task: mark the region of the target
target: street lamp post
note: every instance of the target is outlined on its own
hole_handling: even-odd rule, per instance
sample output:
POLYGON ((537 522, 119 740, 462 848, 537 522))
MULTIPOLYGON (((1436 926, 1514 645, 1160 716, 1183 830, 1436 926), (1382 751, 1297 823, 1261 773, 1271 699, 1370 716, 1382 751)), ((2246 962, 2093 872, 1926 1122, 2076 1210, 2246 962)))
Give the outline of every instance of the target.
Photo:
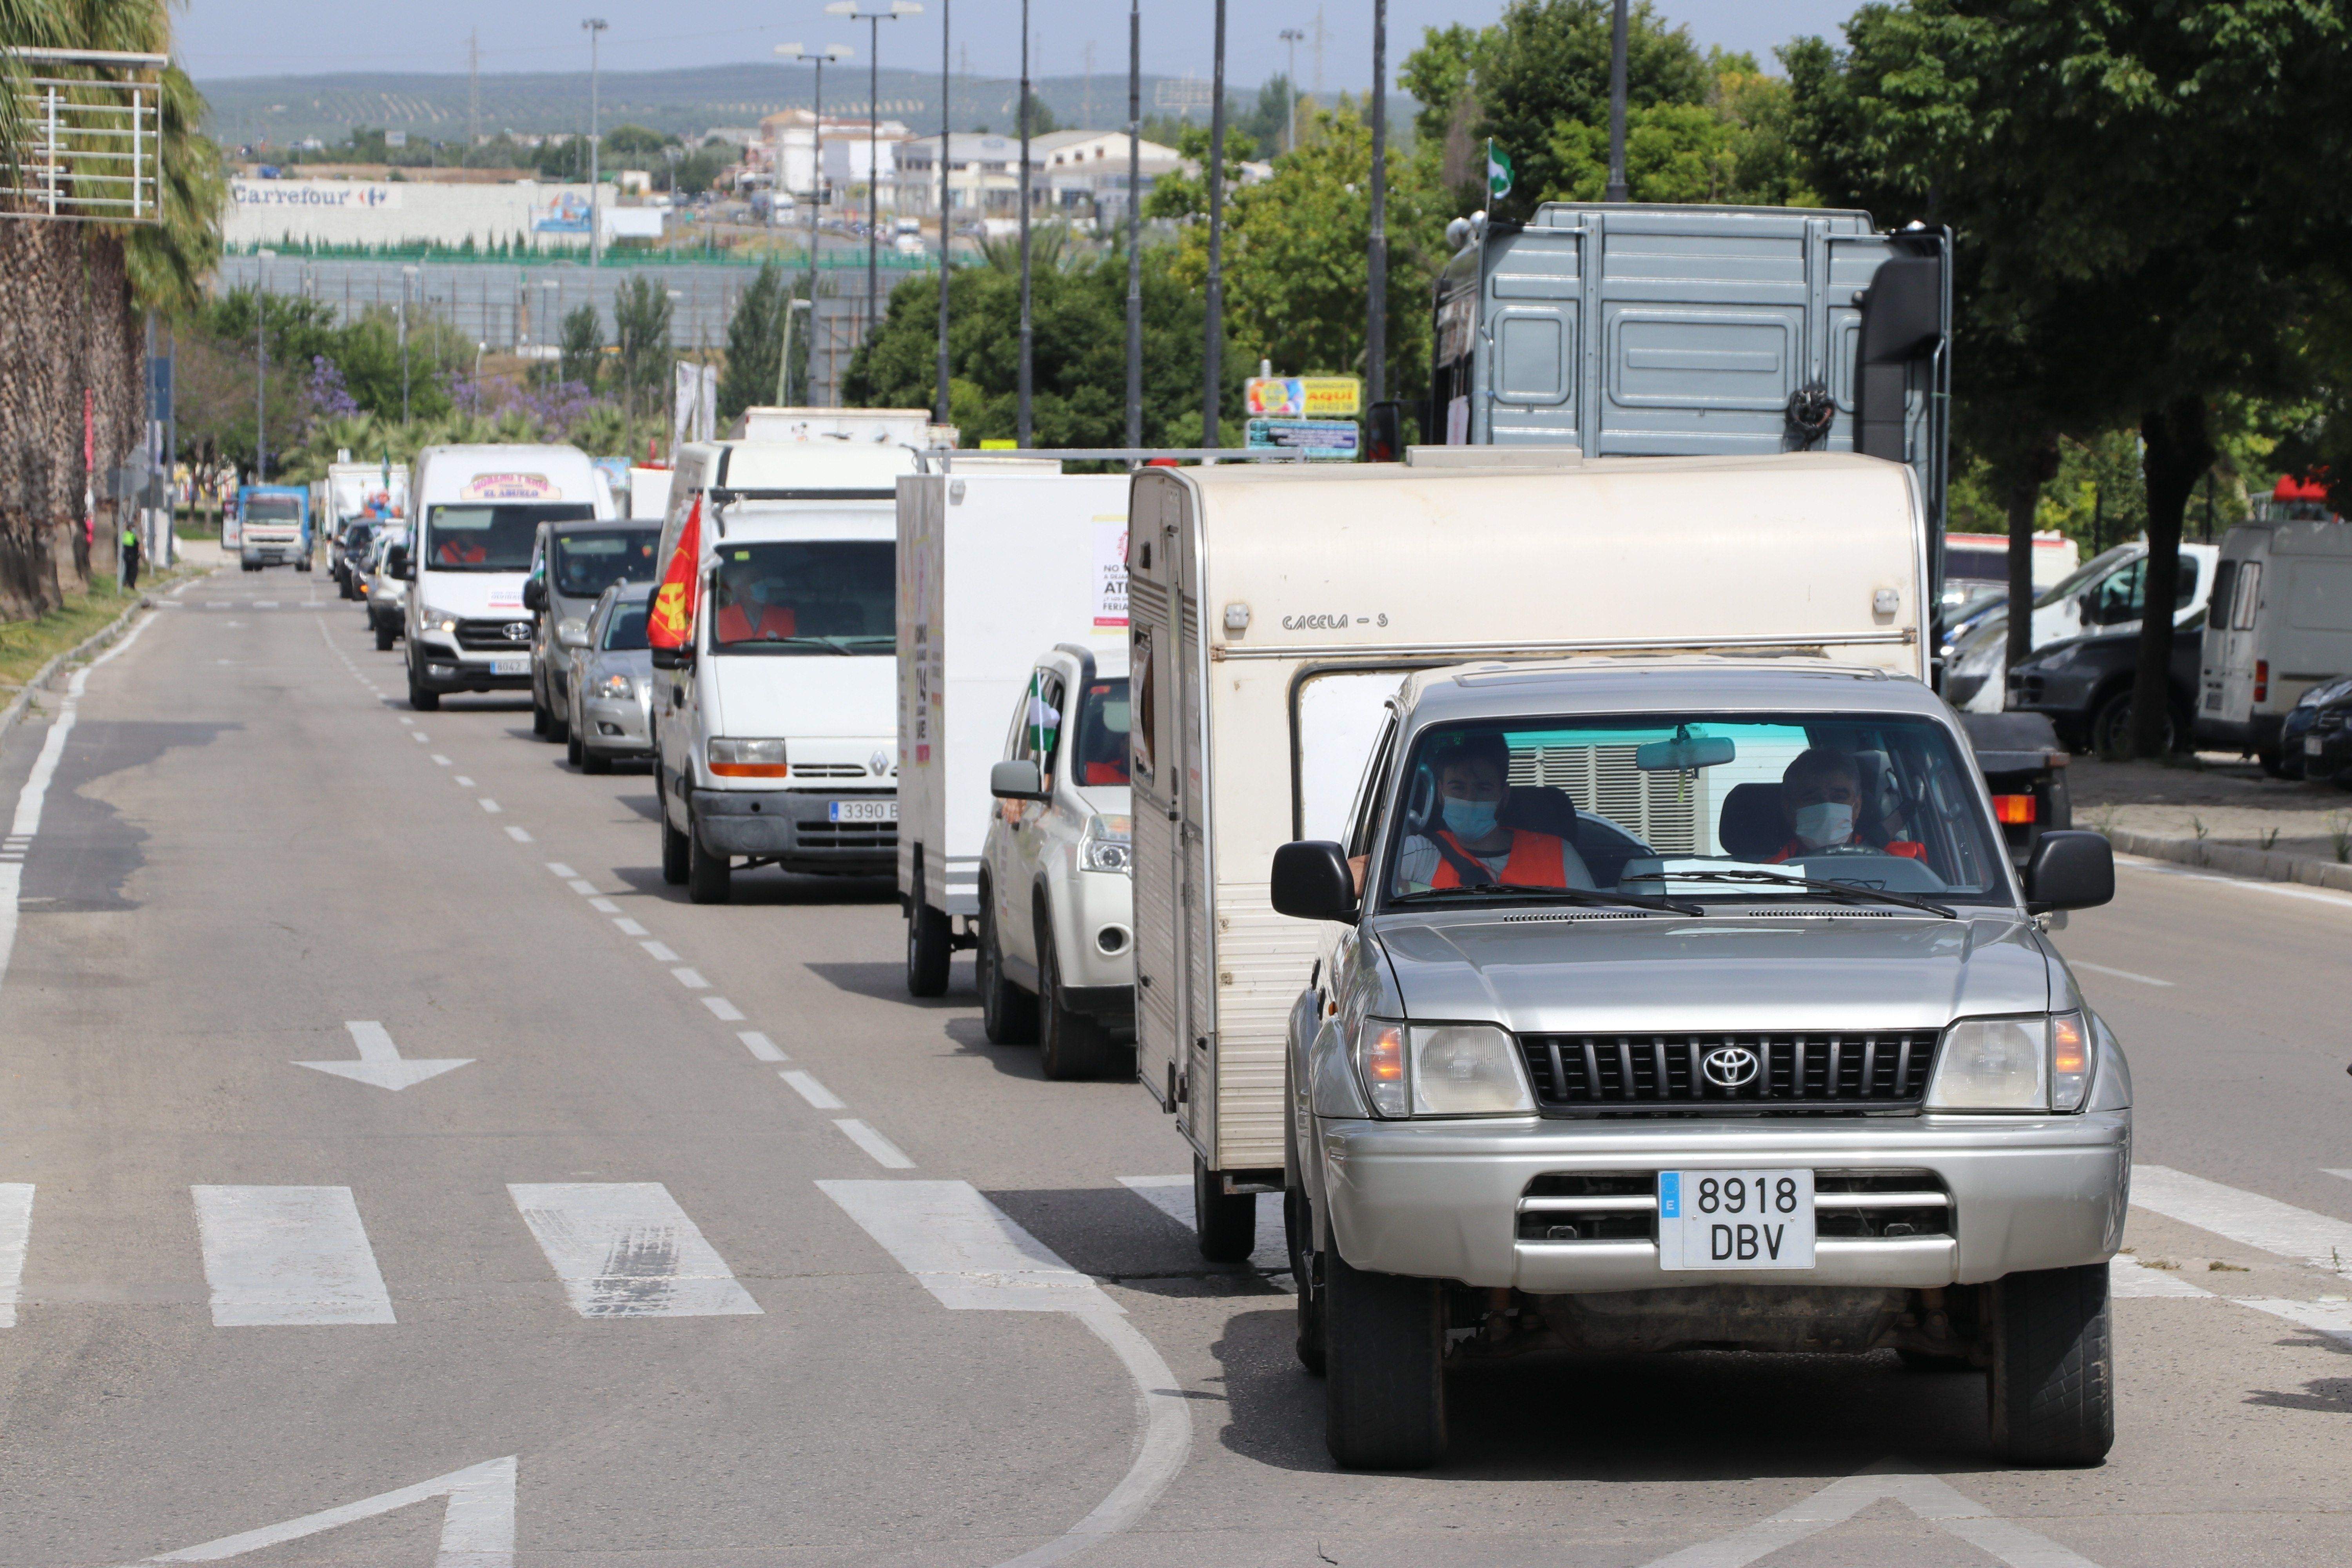
POLYGON ((922 13, 919 0, 835 0, 825 7, 827 13, 869 21, 869 153, 867 180, 869 194, 867 333, 873 332, 878 318, 878 22, 922 13))
POLYGON ((1209 179, 1209 247, 1205 298, 1204 370, 1202 447, 1213 449, 1220 445, 1219 420, 1223 321, 1222 227, 1225 117, 1224 85, 1226 24, 1226 0, 1215 0, 1214 12, 1212 119, 1209 179))
POLYGON ((1370 110, 1370 229, 1368 253, 1368 300, 1366 390, 1368 405, 1385 399, 1385 352, 1387 239, 1385 230, 1386 181, 1385 69, 1387 0, 1375 0, 1373 14, 1373 72, 1370 110))
POLYGON ((1627 0, 1614 0, 1612 10, 1612 61, 1610 119, 1610 163, 1605 201, 1621 204, 1628 200, 1625 158, 1628 28, 1627 0))
POLYGON ((1141 305, 1139 235, 1140 31, 1139 0, 1130 0, 1130 67, 1129 87, 1129 177, 1127 196, 1128 246, 1127 342, 1127 444, 1131 449, 1141 447, 1141 305))
POLYGON ((939 155, 940 170, 940 269, 938 308, 937 384, 937 422, 943 426, 951 423, 950 332, 950 183, 951 94, 950 40, 952 0, 941 0, 942 24, 940 132, 939 155))
MULTIPOLYGON (((841 61, 853 58, 854 50, 849 46, 835 44, 814 51, 796 42, 775 46, 774 54, 787 59, 807 59, 814 68, 811 133, 812 142, 808 270, 812 328, 814 333, 814 303, 817 289, 819 221, 824 182, 822 168, 822 70, 827 60, 841 61)), ((782 149, 780 144, 777 154, 777 174, 780 179, 783 173, 782 149)), ((804 386, 804 395, 812 395, 811 389, 804 386)))
POLYGON ((1287 124, 1286 151, 1295 153, 1297 149, 1297 125, 1296 111, 1297 93, 1296 73, 1296 45, 1307 36, 1301 28, 1285 28, 1276 35, 1288 47, 1286 79, 1286 114, 1287 124))
POLYGON ((1034 336, 1032 308, 1032 270, 1031 207, 1032 202, 1029 0, 1022 0, 1019 95, 1017 110, 1019 141, 1019 301, 1016 445, 1024 448, 1031 445, 1033 429, 1034 336))
POLYGON ((412 305, 413 285, 418 275, 418 268, 404 265, 402 268, 403 293, 401 312, 398 321, 398 334, 402 370, 403 403, 403 420, 405 425, 410 420, 410 365, 408 347, 408 321, 412 305))
POLYGON ((589 34, 592 47, 590 155, 590 183, 591 188, 589 218, 591 267, 599 265, 601 258, 601 237, 598 211, 600 175, 599 153, 600 135, 598 124, 599 49, 600 34, 609 26, 604 19, 597 17, 584 20, 581 25, 589 34))
POLYGON ((775 395, 778 406, 789 406, 789 364, 792 350, 793 315, 800 310, 808 310, 813 311, 814 300, 788 297, 784 302, 782 343, 775 395))
POLYGON ((257 484, 267 483, 266 382, 267 363, 265 293, 257 284, 254 295, 257 319, 257 459, 255 480, 257 484))

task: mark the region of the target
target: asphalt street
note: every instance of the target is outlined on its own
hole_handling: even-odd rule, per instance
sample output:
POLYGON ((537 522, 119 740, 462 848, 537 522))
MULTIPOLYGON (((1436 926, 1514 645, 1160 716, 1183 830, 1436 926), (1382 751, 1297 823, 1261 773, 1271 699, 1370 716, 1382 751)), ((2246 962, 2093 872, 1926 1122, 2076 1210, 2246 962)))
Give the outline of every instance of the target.
POLYGON ((662 882, 650 776, 581 776, 531 733, 526 703, 469 697, 411 714, 399 671, 327 581, 282 573, 199 579, 0 742, 0 1568, 205 1561, 465 1568, 838 1564, 1550 1565, 2329 1563, 2344 1560, 2352 1449, 2352 1041, 2339 1024, 2352 898, 2127 863, 2114 906, 2074 917, 2059 942, 2131 1055, 2137 1094, 2135 1208, 2117 1280, 2119 1439, 2104 1468, 2042 1473, 1989 1462, 1982 1379, 1906 1372, 1893 1356, 1549 1359, 1460 1379, 1447 1464, 1416 1476, 1337 1473, 1321 1443, 1321 1385, 1297 1367, 1281 1260, 1204 1266, 1186 1229, 1185 1145, 1135 1085, 1044 1081, 1033 1049, 986 1045, 965 959, 941 1002, 905 995, 900 919, 888 885, 740 873, 731 906, 697 908, 662 882))

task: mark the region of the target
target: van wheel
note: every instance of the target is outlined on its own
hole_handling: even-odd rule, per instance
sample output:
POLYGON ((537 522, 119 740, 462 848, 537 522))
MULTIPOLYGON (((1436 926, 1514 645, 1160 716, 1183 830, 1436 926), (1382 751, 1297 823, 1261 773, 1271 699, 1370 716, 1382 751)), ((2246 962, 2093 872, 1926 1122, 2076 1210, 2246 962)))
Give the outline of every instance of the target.
POLYGON ((2050 1466, 2089 1466, 2103 1462, 2114 1441, 2114 1376, 2108 1268, 2105 1263, 2011 1274, 1992 1284, 1992 1362, 1990 1377, 1990 1430, 1995 1454, 2011 1463, 2050 1466))
POLYGON ((983 882, 981 890, 980 930, 975 952, 975 981, 980 991, 984 1035, 992 1045, 1014 1045, 1035 1043, 1037 1018, 1036 999, 1006 978, 992 911, 992 894, 983 882))
POLYGON ((1208 1170, 1203 1160, 1196 1153, 1193 1160, 1193 1194, 1198 1247, 1204 1258, 1213 1262, 1237 1263, 1249 1259, 1256 1246, 1256 1194, 1249 1193, 1226 1194, 1219 1178, 1208 1170))
POLYGON ((1335 1249, 1325 1254, 1326 1444, 1334 1461, 1348 1468, 1419 1469, 1438 1462, 1446 1447, 1443 1351, 1444 1319, 1443 1292, 1437 1281, 1356 1270, 1335 1249))
POLYGON ((413 664, 408 667, 408 702, 414 711, 436 711, 440 704, 440 694, 425 689, 419 680, 413 664))
POLYGON ((1328 1369, 1323 1294, 1314 1277, 1313 1223, 1311 1207, 1302 1186, 1292 1186, 1284 1194, 1286 1240, 1296 1291, 1297 1330, 1295 1347, 1300 1363, 1313 1375, 1322 1376, 1328 1369))
POLYGON ((907 924, 907 986, 910 996, 934 997, 944 995, 949 984, 951 938, 948 917, 926 902, 924 884, 919 876, 909 899, 907 924))
POLYGON ((706 848, 697 833, 690 830, 686 836, 688 846, 688 862, 687 882, 691 901, 698 904, 728 903, 731 890, 731 862, 726 855, 713 853, 706 848))
POLYGON ((690 843, 688 836, 674 827, 668 821, 665 802, 661 824, 662 844, 661 871, 664 882, 671 887, 687 885, 689 872, 690 843))
POLYGON ((1095 1077, 1105 1070, 1109 1044, 1101 1022, 1090 1015, 1072 1011, 1064 1005, 1056 947, 1049 920, 1041 912, 1036 941, 1040 984, 1036 1005, 1039 1018, 1040 1066, 1047 1078, 1059 1080, 1095 1077))

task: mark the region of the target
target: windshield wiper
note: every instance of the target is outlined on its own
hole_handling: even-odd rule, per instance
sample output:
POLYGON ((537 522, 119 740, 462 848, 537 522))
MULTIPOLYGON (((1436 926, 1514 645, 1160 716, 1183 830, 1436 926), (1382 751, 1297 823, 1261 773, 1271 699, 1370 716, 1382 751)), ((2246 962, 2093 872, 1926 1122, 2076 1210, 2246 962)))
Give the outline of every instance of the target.
POLYGON ((1719 869, 1660 872, 1659 880, 1696 879, 1774 883, 1866 900, 1874 900, 1932 913, 1947 919, 1959 919, 1958 912, 1949 907, 1909 895, 1843 882, 1755 870, 1719 869))
POLYGON ((1419 890, 1393 895, 1386 902, 1399 904, 1466 895, 1503 895, 1542 898, 1591 906, 1616 905, 1691 916, 1705 915, 1705 907, 1689 901, 1647 895, 1571 889, 1536 887, 1494 883, 1419 890))
POLYGON ((769 647, 816 647, 845 656, 856 656, 846 645, 846 638, 843 637, 791 636, 751 638, 719 644, 720 648, 727 652, 740 652, 769 647))

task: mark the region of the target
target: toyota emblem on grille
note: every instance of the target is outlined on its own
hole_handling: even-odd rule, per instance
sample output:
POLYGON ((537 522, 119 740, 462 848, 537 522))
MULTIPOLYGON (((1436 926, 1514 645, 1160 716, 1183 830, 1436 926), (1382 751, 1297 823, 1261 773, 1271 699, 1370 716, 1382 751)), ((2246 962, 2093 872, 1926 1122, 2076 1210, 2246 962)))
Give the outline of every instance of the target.
POLYGON ((1759 1074, 1760 1063, 1756 1052, 1747 1047, 1735 1046, 1714 1048, 1703 1057, 1701 1066, 1703 1074, 1709 1082, 1727 1089, 1741 1087, 1752 1081, 1759 1074))
POLYGON ((504 635, 509 641, 520 642, 528 640, 532 628, 529 623, 515 622, 507 624, 503 628, 504 635))

